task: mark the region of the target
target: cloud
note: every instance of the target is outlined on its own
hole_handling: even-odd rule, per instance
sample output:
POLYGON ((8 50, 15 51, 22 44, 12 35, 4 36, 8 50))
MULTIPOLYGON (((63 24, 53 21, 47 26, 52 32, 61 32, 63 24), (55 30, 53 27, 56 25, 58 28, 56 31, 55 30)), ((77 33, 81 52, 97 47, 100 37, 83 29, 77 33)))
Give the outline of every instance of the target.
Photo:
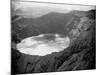
POLYGON ((58 4, 44 3, 31 2, 21 1, 12 1, 12 5, 13 9, 17 12, 17 14, 23 15, 27 15, 30 16, 28 15, 32 16, 36 16, 36 17, 46 14, 50 12, 54 12, 67 13, 73 10, 86 11, 93 9, 95 9, 95 7, 94 6, 90 6, 76 5, 62 4, 58 4))

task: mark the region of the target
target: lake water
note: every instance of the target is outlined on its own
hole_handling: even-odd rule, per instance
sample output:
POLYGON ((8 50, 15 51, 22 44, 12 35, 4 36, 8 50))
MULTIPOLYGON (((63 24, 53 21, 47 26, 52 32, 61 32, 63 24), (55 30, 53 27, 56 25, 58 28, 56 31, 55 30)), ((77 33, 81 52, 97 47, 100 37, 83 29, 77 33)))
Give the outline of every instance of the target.
POLYGON ((19 43, 18 43, 16 47, 17 49, 18 50, 22 53, 30 55, 44 56, 50 54, 55 53, 53 52, 58 52, 62 51, 66 48, 69 47, 70 41, 70 39, 66 36, 67 37, 62 37, 58 34, 52 34, 54 35, 48 34, 43 34, 36 36, 28 37, 24 39, 19 43), (50 39, 51 37, 51 41, 50 39))

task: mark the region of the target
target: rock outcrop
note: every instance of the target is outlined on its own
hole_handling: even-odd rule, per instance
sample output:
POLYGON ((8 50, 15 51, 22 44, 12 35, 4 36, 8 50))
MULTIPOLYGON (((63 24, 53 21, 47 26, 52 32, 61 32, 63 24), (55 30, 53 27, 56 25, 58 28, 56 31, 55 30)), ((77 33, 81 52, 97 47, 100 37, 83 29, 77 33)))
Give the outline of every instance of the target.
MULTIPOLYGON (((95 31, 96 27, 95 22, 95 18, 90 16, 95 16, 92 14, 88 14, 91 13, 90 10, 88 13, 80 17, 78 15, 77 19, 76 17, 69 16, 68 22, 63 26, 66 31, 64 34, 66 33, 66 37, 67 35, 71 40, 70 46, 62 51, 60 52, 56 52, 49 55, 43 56, 37 56, 29 55, 21 53, 14 47, 12 47, 12 72, 13 74, 17 74, 38 73, 50 72, 65 71, 82 70, 95 69, 96 67, 96 62, 95 64, 96 58, 95 60, 96 52, 96 39, 95 35, 96 35, 95 31)), ((21 40, 23 38, 19 36, 19 33, 17 36, 17 39, 21 40)), ((92 10, 92 13, 96 13, 94 12, 92 10)), ((17 34, 17 30, 13 32, 16 32, 17 34)), ((18 43, 13 40, 13 41, 13 42, 18 43)), ((61 17, 62 16, 58 17, 61 18, 61 17)), ((62 25, 61 22, 60 25, 62 25)), ((75 14, 74 16, 76 16, 75 14)), ((15 38, 11 38, 13 39, 15 38)))

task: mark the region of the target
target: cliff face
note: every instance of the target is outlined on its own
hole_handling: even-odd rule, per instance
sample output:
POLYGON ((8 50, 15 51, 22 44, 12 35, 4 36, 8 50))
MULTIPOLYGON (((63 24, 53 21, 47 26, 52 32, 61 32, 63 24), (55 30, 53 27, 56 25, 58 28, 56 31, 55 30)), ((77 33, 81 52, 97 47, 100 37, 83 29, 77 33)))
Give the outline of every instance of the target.
POLYGON ((56 53, 56 52, 52 54, 44 56, 34 56, 21 53, 17 51, 15 47, 13 48, 12 46, 12 73, 16 74, 21 73, 35 73, 48 72, 65 71, 81 70, 94 69, 96 68, 95 59, 96 48, 95 44, 96 40, 95 39, 96 35, 95 30, 96 25, 95 24, 94 12, 88 11, 90 12, 84 13, 86 14, 81 16, 79 15, 72 15, 73 13, 70 14, 70 16, 65 17, 66 14, 63 16, 57 14, 57 16, 53 15, 53 21, 50 13, 50 17, 49 14, 48 14, 42 17, 41 18, 43 19, 33 20, 31 19, 30 21, 28 18, 27 23, 26 21, 21 19, 16 22, 12 23, 16 26, 12 28, 14 31, 11 32, 14 33, 11 35, 16 37, 12 37, 12 42, 16 43, 20 41, 22 39, 29 36, 33 36, 35 32, 36 33, 39 34, 43 33, 47 33, 49 32, 53 33, 55 32, 61 34, 65 35, 63 36, 67 36, 71 39, 71 43, 70 46, 66 49, 60 52, 56 53), (52 25, 54 29, 51 32, 50 27, 52 29, 52 25), (37 32, 34 31, 36 26, 37 30, 37 32), (19 23, 22 26, 20 27, 18 26, 19 23), (24 24, 23 23, 27 25, 23 26, 22 25, 24 24), (25 33, 21 36, 19 36, 23 33, 25 33), (37 23, 38 23, 38 25, 34 25, 37 23), (25 29, 25 32, 23 32, 24 30, 22 29, 25 29), (17 25, 19 28, 16 28, 17 25), (15 33, 18 35, 13 34, 15 33), (42 26, 43 28, 43 29, 41 28, 42 26), (33 31, 30 30, 32 29, 33 31), (26 23, 24 23, 25 21, 26 23), (28 28, 29 26, 29 30, 28 28), (42 31, 43 30, 45 31, 42 31))

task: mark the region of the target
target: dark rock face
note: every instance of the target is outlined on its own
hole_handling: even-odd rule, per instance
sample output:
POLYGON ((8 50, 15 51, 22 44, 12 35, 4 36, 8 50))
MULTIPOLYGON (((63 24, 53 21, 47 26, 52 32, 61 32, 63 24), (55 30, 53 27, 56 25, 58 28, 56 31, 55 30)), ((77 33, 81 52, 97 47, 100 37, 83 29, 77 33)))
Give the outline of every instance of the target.
POLYGON ((61 28, 65 29, 66 32, 63 31, 65 36, 65 34, 70 37, 71 41, 71 43, 69 47, 63 51, 56 53, 56 52, 52 54, 44 56, 35 56, 23 54, 19 52, 15 49, 12 46, 12 74, 16 74, 23 73, 21 74, 34 73, 52 72, 63 71, 67 71, 82 70, 95 69, 96 67, 96 38, 95 34, 96 35, 95 31, 96 27, 95 23, 95 19, 96 18, 90 16, 96 16, 94 14, 90 14, 90 13, 94 13, 93 11, 91 12, 90 11, 84 16, 81 17, 74 15, 67 16, 65 19, 65 14, 58 14, 55 16, 56 14, 48 14, 44 16, 40 17, 42 18, 42 21, 40 18, 37 20, 36 19, 34 24, 34 20, 27 19, 27 22, 22 19, 16 22, 12 23, 15 24, 15 27, 12 27, 12 34, 13 36, 15 32, 16 34, 16 38, 12 37, 12 39, 16 39, 11 41, 16 43, 20 40, 31 35, 32 37, 34 34, 35 33, 39 34, 41 33, 45 33, 44 31, 49 32, 50 29, 49 28, 53 26, 54 29, 51 32, 54 31, 58 33, 60 32, 62 35, 62 30, 61 28), (24 25, 19 28, 15 29, 18 24, 22 23, 22 26, 23 24, 23 22, 26 22, 25 24, 29 24, 29 26, 26 25, 26 29, 24 25), (38 20, 38 25, 40 25, 40 27, 39 26, 37 27, 39 31, 35 32, 35 26, 36 20, 37 22, 38 20), (25 33, 25 35, 19 36, 23 33, 25 33), (32 28, 33 31, 32 32, 30 28, 32 28), (35 25, 31 25, 30 25, 30 23, 33 24, 35 25), (41 27, 43 27, 43 31, 42 32, 42 28, 41 27), (27 34, 30 32, 31 32, 31 34, 27 34), (46 24, 47 25, 49 26, 47 28, 46 24), (24 31, 25 28, 25 32, 21 32, 24 31), (91 15, 89 16, 91 17, 88 16, 86 15, 91 15), (29 21, 33 20, 32 21, 32 22, 29 21), (29 29, 27 28, 28 26, 29 28, 29 29), (58 30, 61 29, 61 31, 58 30), (53 21, 52 19, 53 16, 53 21), (85 21, 84 19, 85 16, 85 21), (41 25, 46 25, 44 26, 41 25), (61 27, 56 27, 59 26, 61 27), (65 21, 67 22, 64 22, 65 21), (49 31, 46 31, 47 30, 49 31), (59 31, 56 31, 57 30, 59 31), (17 39, 17 42, 16 41, 17 39))

